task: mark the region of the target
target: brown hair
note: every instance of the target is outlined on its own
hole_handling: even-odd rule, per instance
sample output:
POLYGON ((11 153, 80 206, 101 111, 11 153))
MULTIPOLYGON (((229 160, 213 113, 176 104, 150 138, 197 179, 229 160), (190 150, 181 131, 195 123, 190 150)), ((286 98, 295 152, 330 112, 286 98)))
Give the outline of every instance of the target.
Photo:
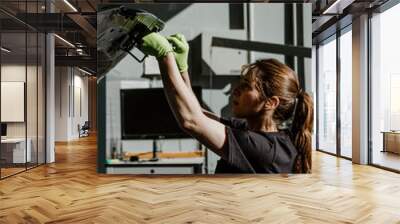
POLYGON ((279 105, 275 110, 272 119, 278 124, 284 124, 291 120, 291 125, 288 127, 292 141, 297 149, 298 153, 294 169, 294 172, 299 173, 311 173, 311 158, 313 117, 313 101, 309 94, 303 91, 300 86, 296 74, 291 68, 275 59, 266 59, 264 60, 259 60, 252 64, 245 66, 243 70, 244 78, 255 81, 256 86, 265 98, 276 96, 279 98, 279 105))

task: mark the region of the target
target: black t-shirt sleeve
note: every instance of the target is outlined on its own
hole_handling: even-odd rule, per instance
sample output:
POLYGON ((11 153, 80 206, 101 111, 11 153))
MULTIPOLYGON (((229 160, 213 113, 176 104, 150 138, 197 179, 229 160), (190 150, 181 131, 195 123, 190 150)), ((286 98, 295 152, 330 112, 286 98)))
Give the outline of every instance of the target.
POLYGON ((285 132, 266 132, 249 130, 248 127, 247 122, 244 120, 233 118, 221 118, 221 123, 225 124, 226 136, 226 140, 221 157, 217 164, 215 172, 218 173, 291 173, 293 170, 293 166, 297 155, 297 151, 290 138, 285 132))
POLYGON ((232 128, 244 130, 248 128, 247 123, 247 121, 243 119, 241 119, 230 117, 221 117, 220 120, 221 123, 232 128))
POLYGON ((261 136, 257 133, 251 131, 232 128, 228 126, 226 128, 227 140, 222 158, 228 164, 244 173, 255 173, 264 172, 265 168, 264 166, 271 163, 274 156, 274 152, 271 145, 265 138, 261 136))

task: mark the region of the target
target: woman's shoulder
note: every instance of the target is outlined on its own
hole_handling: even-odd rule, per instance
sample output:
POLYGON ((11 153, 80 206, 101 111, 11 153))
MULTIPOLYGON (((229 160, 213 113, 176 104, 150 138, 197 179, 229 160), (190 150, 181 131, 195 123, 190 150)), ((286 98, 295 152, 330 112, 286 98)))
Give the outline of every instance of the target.
POLYGON ((260 131, 247 130, 251 133, 255 133, 259 135, 261 135, 265 137, 276 138, 289 138, 290 140, 290 133, 286 132, 288 131, 282 130, 270 132, 260 131))
POLYGON ((237 129, 243 130, 247 130, 248 128, 247 121, 245 119, 241 119, 233 117, 221 117, 220 120, 220 122, 227 126, 237 129))
POLYGON ((291 134, 286 131, 268 132, 258 131, 254 131, 248 130, 248 136, 249 136, 255 140, 253 141, 260 141, 264 142, 266 141, 272 145, 277 144, 282 145, 286 145, 289 147, 294 147, 291 136, 289 135, 291 134))

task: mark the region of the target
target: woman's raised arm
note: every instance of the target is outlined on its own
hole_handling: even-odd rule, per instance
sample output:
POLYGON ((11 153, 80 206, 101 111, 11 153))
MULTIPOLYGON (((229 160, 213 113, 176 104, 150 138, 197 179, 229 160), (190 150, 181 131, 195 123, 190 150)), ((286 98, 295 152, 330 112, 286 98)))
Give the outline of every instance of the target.
POLYGON ((157 57, 159 64, 163 83, 166 96, 170 106, 181 128, 217 154, 222 156, 226 138, 225 126, 221 123, 206 116, 193 92, 186 85, 183 79, 176 63, 172 48, 168 41, 164 37, 157 33, 152 33, 143 38, 143 45, 142 50, 146 53, 157 57))

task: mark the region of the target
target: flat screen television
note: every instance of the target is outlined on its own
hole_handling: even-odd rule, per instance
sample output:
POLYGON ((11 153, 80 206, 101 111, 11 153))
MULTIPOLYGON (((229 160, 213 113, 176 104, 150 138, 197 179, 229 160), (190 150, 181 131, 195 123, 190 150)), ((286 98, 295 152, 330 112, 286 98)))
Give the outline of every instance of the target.
MULTIPOLYGON (((148 139, 177 138, 193 138, 184 132, 179 126, 169 106, 163 88, 148 88, 146 89, 124 89, 120 91, 121 99, 121 127, 122 139, 148 139)), ((201 102, 201 87, 195 86, 192 88, 199 102, 201 102)))

